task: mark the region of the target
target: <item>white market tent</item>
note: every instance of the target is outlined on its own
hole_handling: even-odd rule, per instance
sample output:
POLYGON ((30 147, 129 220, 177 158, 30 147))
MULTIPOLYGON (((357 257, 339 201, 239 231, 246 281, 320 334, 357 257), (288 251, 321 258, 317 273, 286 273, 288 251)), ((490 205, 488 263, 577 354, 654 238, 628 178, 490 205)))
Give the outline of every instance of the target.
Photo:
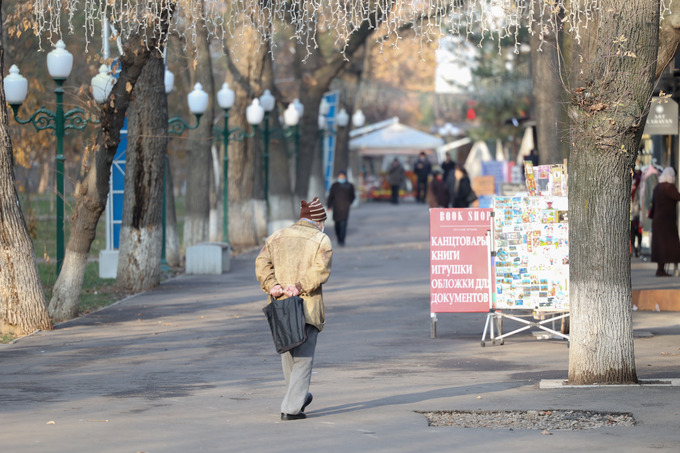
POLYGON ((359 155, 366 156, 405 155, 416 155, 423 151, 427 153, 433 153, 435 149, 443 145, 444 141, 440 138, 399 123, 396 117, 392 124, 361 136, 350 140, 350 148, 359 150, 359 155))

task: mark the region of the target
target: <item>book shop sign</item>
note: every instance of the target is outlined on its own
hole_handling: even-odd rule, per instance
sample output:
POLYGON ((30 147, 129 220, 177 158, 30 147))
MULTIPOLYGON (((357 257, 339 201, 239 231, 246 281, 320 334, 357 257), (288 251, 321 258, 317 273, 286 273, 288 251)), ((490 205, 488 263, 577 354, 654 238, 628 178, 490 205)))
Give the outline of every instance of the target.
POLYGON ((431 313, 464 312, 488 312, 491 300, 490 251, 489 239, 492 228, 492 209, 469 208, 465 209, 438 209, 430 209, 430 275, 431 313))
POLYGON ((678 103, 671 99, 655 97, 652 100, 644 131, 645 134, 654 135, 678 135, 678 103))

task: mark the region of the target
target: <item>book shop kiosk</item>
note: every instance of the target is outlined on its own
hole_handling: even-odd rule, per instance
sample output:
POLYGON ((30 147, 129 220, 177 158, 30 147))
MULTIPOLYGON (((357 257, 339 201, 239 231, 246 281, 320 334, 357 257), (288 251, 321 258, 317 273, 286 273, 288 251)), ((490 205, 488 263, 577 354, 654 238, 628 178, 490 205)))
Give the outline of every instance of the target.
POLYGON ((527 192, 511 196, 494 196, 493 208, 473 208, 457 209, 439 208, 430 210, 430 249, 431 337, 436 338, 437 313, 487 313, 481 343, 503 344, 505 338, 532 328, 540 329, 544 334, 537 338, 556 338, 568 340, 569 290, 568 203, 566 184, 566 165, 556 165, 532 167, 530 162, 525 164, 527 192), (519 322, 519 328, 503 333, 503 318, 519 322))

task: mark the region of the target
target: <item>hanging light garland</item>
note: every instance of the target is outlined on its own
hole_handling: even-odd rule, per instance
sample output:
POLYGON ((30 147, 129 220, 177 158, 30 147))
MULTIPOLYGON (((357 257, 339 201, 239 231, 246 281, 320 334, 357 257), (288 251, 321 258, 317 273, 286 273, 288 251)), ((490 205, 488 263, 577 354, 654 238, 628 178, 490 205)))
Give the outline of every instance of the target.
MULTIPOLYGON (((310 49, 318 45, 315 35, 320 31, 334 31, 336 48, 342 51, 355 31, 365 22, 375 17, 385 17, 377 41, 384 42, 387 38, 396 46, 400 38, 400 30, 406 27, 415 30, 417 38, 426 41, 437 40, 444 34, 459 35, 468 38, 473 34, 480 43, 489 36, 498 41, 513 36, 519 48, 518 33, 522 27, 542 37, 559 28, 571 33, 578 42, 581 30, 600 13, 600 0, 585 0, 578 2, 566 0, 419 0, 298 0, 294 1, 274 0, 155 0, 33 0, 33 9, 36 20, 34 33, 52 43, 61 38, 64 33, 75 34, 73 20, 76 15, 85 12, 84 38, 87 42, 97 31, 102 17, 107 17, 117 28, 124 40, 137 33, 162 36, 160 17, 170 17, 173 32, 183 31, 189 47, 197 40, 196 27, 207 26, 210 35, 221 38, 232 36, 244 25, 255 29, 265 41, 273 43, 279 24, 289 24, 294 39, 310 49)), ((668 13, 671 0, 661 0, 661 17, 668 13)))

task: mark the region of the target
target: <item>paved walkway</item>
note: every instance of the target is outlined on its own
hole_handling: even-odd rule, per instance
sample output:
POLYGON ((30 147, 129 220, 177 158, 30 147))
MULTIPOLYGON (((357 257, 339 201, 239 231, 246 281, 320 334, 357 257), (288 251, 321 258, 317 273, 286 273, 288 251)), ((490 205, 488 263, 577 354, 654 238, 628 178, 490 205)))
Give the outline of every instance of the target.
MULTIPOLYGON (((676 387, 640 387, 543 390, 538 385, 542 379, 566 379, 569 347, 561 340, 536 340, 530 331, 507 338, 504 346, 479 347, 485 314, 444 314, 439 316, 438 339, 430 339, 428 288, 428 210, 422 205, 373 203, 352 210, 346 248, 336 248, 331 279, 324 289, 328 324, 319 338, 312 388, 314 399, 305 421, 280 422, 279 407, 284 389, 280 364, 261 309, 265 302, 253 273, 255 251, 232 258, 232 272, 219 276, 182 276, 162 284, 157 290, 133 297, 94 314, 60 325, 55 331, 39 333, 0 347, 0 447, 3 452, 264 452, 320 451, 329 452, 375 451, 382 452, 448 451, 465 452, 679 451, 680 439, 680 390, 676 387), (578 431, 503 430, 432 428, 418 410, 493 410, 574 409, 631 412, 637 421, 637 426, 578 431)), ((641 379, 680 378, 680 313, 635 312, 637 370, 641 379)))

